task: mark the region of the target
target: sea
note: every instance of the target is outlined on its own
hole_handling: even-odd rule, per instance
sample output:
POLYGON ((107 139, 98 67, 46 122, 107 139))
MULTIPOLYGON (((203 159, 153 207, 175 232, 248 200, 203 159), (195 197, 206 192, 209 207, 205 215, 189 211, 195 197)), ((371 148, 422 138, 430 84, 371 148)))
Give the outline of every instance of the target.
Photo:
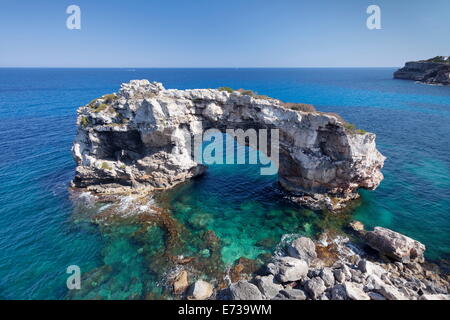
MULTIPOLYGON (((97 97, 117 91, 122 83, 135 79, 146 79, 163 83, 164 87, 177 89, 230 87, 235 89, 244 88, 285 101, 313 104, 319 111, 338 113, 357 127, 376 134, 378 150, 387 157, 383 171, 385 178, 375 191, 360 190, 361 198, 351 209, 341 214, 318 212, 295 206, 284 199, 277 186, 277 176, 261 176, 259 165, 210 165, 205 175, 181 185, 161 195, 168 225, 178 229, 176 256, 181 257, 197 257, 196 277, 218 282, 237 259, 253 262, 261 262, 281 247, 280 243, 298 235, 317 237, 320 233, 331 230, 345 234, 348 222, 355 219, 365 223, 367 230, 379 225, 400 232, 426 244, 426 258, 438 263, 444 263, 450 259, 450 87, 426 85, 392 78, 395 68, 175 69, 68 69, 0 68, 0 299, 173 299, 167 288, 167 280, 175 270, 162 253, 168 246, 167 231, 157 225, 145 228, 136 221, 103 226, 90 220, 93 209, 81 206, 72 196, 68 186, 74 175, 75 165, 70 149, 76 133, 76 109, 97 97), (69 290, 67 286, 67 267, 76 265, 81 271, 81 290, 69 290), (209 246, 204 243, 212 239, 214 244, 209 246)), ((93 210, 105 210, 104 205, 93 210)), ((258 152, 247 148, 245 152, 258 152)))

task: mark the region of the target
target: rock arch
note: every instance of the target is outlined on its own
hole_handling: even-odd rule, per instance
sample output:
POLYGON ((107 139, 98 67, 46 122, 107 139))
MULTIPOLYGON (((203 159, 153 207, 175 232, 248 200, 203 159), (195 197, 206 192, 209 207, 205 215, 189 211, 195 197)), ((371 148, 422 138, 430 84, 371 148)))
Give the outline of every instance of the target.
POLYGON ((314 208, 338 209, 348 200, 357 197, 358 188, 375 189, 383 178, 381 171, 385 158, 376 149, 374 134, 348 129, 338 116, 316 112, 306 112, 289 109, 278 100, 265 97, 257 97, 246 94, 208 89, 179 90, 171 89, 167 90, 159 83, 151 83, 146 80, 135 80, 122 85, 118 93, 100 98, 78 110, 78 132, 72 148, 77 165, 73 186, 101 192, 115 193, 128 188, 137 189, 168 188, 204 172, 205 167, 194 161, 185 138, 198 135, 206 128, 230 129, 278 129, 280 150, 279 181, 282 187, 293 196, 295 200, 314 208))

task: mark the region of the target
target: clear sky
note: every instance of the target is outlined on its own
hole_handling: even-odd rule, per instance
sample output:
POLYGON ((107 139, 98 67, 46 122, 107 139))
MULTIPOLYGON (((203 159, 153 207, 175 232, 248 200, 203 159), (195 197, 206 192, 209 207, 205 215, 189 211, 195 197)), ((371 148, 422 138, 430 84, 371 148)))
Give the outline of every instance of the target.
POLYGON ((450 0, 226 0, 107 0, 0 0, 0 67, 361 67, 401 66, 405 61, 427 58, 439 55, 450 55, 450 0), (66 28, 66 7, 76 3, 81 9, 81 30, 70 30, 66 28), (370 30, 366 27, 367 7, 372 4, 380 5, 382 30, 370 30))

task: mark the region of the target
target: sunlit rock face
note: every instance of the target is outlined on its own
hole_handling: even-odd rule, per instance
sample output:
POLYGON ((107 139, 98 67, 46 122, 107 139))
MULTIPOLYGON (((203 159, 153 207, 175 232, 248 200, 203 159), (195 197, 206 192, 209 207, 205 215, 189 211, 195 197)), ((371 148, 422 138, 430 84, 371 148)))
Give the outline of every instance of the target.
MULTIPOLYGON (((98 192, 115 193, 130 190, 169 188, 188 179, 203 173, 206 167, 196 161, 191 150, 192 141, 206 129, 217 128, 223 132, 227 129, 278 129, 279 139, 279 166, 278 175, 280 184, 296 201, 314 208, 339 209, 345 201, 356 198, 358 188, 375 189, 383 178, 381 171, 385 158, 377 151, 374 134, 347 128, 346 124, 331 114, 296 111, 288 108, 278 100, 269 98, 212 89, 199 89, 187 90, 165 89, 161 83, 151 83, 146 80, 134 80, 122 85, 118 93, 100 98, 78 110, 78 133, 72 149, 77 165, 73 186, 98 192)), ((269 142, 268 151, 273 146, 269 142)))

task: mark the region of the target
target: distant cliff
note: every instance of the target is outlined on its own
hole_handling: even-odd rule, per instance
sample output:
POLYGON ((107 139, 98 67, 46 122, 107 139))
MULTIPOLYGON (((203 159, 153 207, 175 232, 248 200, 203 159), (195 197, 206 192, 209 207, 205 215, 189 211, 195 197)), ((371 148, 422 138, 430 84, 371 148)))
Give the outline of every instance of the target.
POLYGON ((421 82, 429 84, 435 84, 450 85, 450 57, 439 56, 428 60, 424 60, 413 62, 407 62, 404 67, 398 70, 394 74, 394 78, 399 79, 412 80, 421 82))

